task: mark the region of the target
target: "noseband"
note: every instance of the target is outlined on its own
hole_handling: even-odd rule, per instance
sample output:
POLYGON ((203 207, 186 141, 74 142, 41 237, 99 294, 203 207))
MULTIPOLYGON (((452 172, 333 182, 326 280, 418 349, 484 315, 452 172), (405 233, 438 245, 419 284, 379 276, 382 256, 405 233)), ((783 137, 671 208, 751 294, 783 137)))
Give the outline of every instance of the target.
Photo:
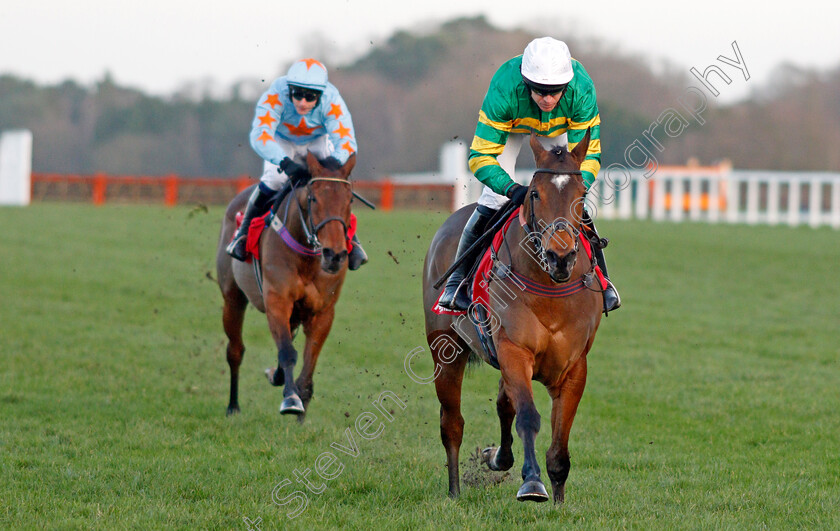
MULTIPOLYGON (((536 253, 540 260, 541 264, 547 264, 546 250, 542 243, 542 238, 545 233, 549 232, 551 237, 558 231, 562 230, 570 234, 575 242, 574 247, 576 253, 579 249, 579 238, 577 238, 578 230, 565 218, 556 219, 552 223, 548 224, 543 223, 544 227, 538 231, 536 230, 537 224, 535 214, 535 201, 540 199, 539 194, 537 190, 532 190, 528 193, 530 204, 530 211, 529 220, 526 222, 525 227, 535 248, 536 253)), ((555 175, 580 175, 583 173, 578 170, 557 170, 545 168, 537 168, 534 173, 534 177, 539 173, 547 173, 555 175)))

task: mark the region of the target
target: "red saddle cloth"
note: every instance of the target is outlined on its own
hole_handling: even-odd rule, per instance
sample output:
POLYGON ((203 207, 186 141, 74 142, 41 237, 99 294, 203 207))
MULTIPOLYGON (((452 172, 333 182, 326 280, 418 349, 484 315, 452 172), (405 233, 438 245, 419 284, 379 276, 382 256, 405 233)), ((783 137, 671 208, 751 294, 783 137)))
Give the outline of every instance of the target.
MULTIPOLYGON (((493 264, 489 247, 482 256, 472 282, 472 302, 481 301, 487 306, 487 288, 488 284, 484 281, 485 277, 489 272, 493 264)), ((519 209, 516 209, 509 217, 500 230, 495 234, 491 244, 492 249, 497 252, 511 223, 519 214, 519 209)), ((441 315, 463 315, 467 312, 441 307, 438 302, 444 291, 441 292, 432 309, 434 313, 441 315)))
MULTIPOLYGON (((268 227, 267 223, 267 219, 272 212, 268 212, 260 217, 252 219, 248 232, 246 240, 246 252, 248 255, 246 259, 246 263, 250 263, 253 257, 259 260, 260 256, 259 242, 262 232, 268 227)), ((352 239, 356 232, 357 222, 356 215, 351 213, 351 218, 347 233, 347 247, 348 253, 352 251, 352 239)), ((235 215, 236 229, 240 227, 245 214, 240 211, 235 215)))
MULTIPOLYGON (((518 207, 509 217, 499 231, 495 234, 490 247, 483 253, 475 274, 472 280, 472 303, 480 302, 489 310, 490 295, 488 291, 489 285, 488 281, 490 271, 493 265, 491 250, 497 255, 505 235, 513 220, 518 218, 520 210, 518 207)), ((443 308, 438 303, 442 290, 433 308, 433 312, 440 315, 462 315, 466 312, 443 308)), ((588 258, 592 259, 592 251, 590 243, 581 233, 579 238, 588 258)), ((600 267, 596 265, 595 270, 602 290, 606 290, 608 285, 600 267)))

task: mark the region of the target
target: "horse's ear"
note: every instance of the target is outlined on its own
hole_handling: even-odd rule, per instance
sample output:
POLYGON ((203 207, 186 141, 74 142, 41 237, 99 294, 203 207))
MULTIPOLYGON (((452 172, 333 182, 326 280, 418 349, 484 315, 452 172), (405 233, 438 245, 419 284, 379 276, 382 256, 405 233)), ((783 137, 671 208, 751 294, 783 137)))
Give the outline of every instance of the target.
POLYGON ((591 128, 587 128, 587 130, 584 136, 581 141, 577 144, 571 152, 571 154, 576 163, 580 166, 585 158, 590 143, 591 133, 591 128))
POLYGON ((350 155, 347 161, 342 167, 339 171, 342 178, 348 180, 350 174, 356 163, 356 157, 355 153, 350 155))
POLYGON ((320 163, 315 155, 310 151, 308 150, 306 160, 309 171, 312 176, 323 175, 324 171, 323 167, 320 163))
POLYGON ((535 132, 532 131, 530 135, 530 146, 534 155, 535 161, 538 167, 544 165, 541 161, 546 155, 549 152, 542 145, 539 141, 535 132))

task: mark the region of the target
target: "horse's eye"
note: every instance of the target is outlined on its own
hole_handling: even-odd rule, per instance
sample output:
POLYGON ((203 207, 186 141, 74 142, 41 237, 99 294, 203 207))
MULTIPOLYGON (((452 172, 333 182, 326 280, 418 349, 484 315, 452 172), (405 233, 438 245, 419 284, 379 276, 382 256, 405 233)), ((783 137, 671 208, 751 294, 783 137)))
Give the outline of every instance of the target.
POLYGON ((316 203, 317 202, 317 198, 313 196, 312 198, 311 196, 311 201, 312 203, 316 203))
POLYGON ((540 199, 540 195, 538 191, 539 190, 532 190, 531 192, 531 196, 535 199, 539 200, 540 199))

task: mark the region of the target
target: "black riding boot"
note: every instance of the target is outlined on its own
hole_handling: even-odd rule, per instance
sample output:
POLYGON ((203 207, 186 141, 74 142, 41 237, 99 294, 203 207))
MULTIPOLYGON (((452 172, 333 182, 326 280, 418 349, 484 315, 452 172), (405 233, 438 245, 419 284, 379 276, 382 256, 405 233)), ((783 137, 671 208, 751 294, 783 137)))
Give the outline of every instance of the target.
POLYGON ((582 220, 590 242, 594 256, 608 282, 607 289, 603 291, 604 309, 605 314, 617 309, 621 306, 621 299, 615 287, 609 278, 603 248, 606 247, 609 241, 607 238, 600 238, 594 224, 589 215, 584 209, 584 219, 582 220))
POLYGON ((240 226, 229 245, 226 248, 226 252, 235 259, 243 262, 246 258, 246 243, 248 230, 253 219, 264 214, 270 205, 270 199, 274 191, 260 183, 253 191, 250 197, 240 226))
POLYGON ((368 262, 368 257, 361 244, 357 236, 355 233, 351 240, 353 248, 348 257, 348 267, 351 271, 355 271, 368 262))
MULTIPOLYGON (((466 311, 471 303, 468 291, 462 284, 469 268, 473 265, 471 257, 466 257, 452 273, 447 282, 443 293, 439 300, 440 306, 453 310, 466 311)), ((487 223, 496 211, 480 204, 473 213, 466 225, 460 239, 455 260, 461 257, 476 241, 484 233, 487 223)))

